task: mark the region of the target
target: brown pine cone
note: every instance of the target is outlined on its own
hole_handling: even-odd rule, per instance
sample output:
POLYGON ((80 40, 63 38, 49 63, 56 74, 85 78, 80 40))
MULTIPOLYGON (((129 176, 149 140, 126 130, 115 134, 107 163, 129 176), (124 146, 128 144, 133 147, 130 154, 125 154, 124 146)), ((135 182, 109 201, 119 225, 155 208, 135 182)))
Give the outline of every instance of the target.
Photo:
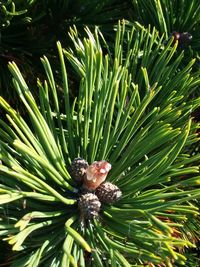
POLYGON ((101 202, 109 204, 114 202, 118 200, 119 200, 122 195, 122 193, 120 189, 115 185, 109 182, 105 182, 99 186, 96 190, 95 193, 101 202))
POLYGON ((88 163, 85 159, 79 158, 75 158, 72 162, 71 166, 70 173, 73 179, 77 181, 78 182, 84 181, 83 180, 83 179, 86 173, 86 171, 88 167, 88 163))
POLYGON ((98 198, 95 194, 91 193, 88 193, 81 195, 78 201, 78 207, 80 211, 81 217, 81 218, 86 219, 91 219, 98 216, 98 214, 100 210, 101 204, 98 198))

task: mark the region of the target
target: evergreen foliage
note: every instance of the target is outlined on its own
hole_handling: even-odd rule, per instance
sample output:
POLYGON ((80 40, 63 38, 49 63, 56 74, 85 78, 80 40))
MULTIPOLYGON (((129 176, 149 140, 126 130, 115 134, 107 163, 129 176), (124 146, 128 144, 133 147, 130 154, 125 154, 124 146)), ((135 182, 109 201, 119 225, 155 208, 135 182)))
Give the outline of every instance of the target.
POLYGON ((184 152, 197 141, 199 124, 192 121, 192 112, 200 106, 200 98, 188 98, 200 84, 199 71, 192 71, 195 60, 191 59, 186 66, 181 65, 185 53, 176 54, 178 43, 172 44, 172 39, 165 45, 157 30, 126 26, 119 23, 116 32, 115 46, 110 48, 101 32, 96 28, 94 34, 86 27, 87 38, 79 38, 77 28, 71 28, 70 35, 74 47, 70 49, 62 49, 60 42, 57 43, 60 65, 60 69, 51 67, 47 57, 41 58, 46 75, 46 81, 38 80, 39 103, 37 102, 15 63, 9 63, 9 68, 13 78, 13 83, 21 102, 29 115, 29 120, 18 113, 1 96, 0 105, 7 114, 7 121, 0 120, 0 158, 2 162, 0 166, 0 236, 12 246, 11 266, 127 266, 155 266, 161 263, 171 267, 186 262, 183 249, 196 246, 194 241, 184 228, 187 220, 198 216, 198 208, 193 200, 200 197, 200 180, 198 163, 200 155, 190 155, 184 152), (79 157, 84 158, 90 164, 94 161, 103 159, 112 164, 112 168, 106 180, 113 183, 122 191, 122 197, 118 202, 108 205, 102 204, 99 217, 83 222, 78 211, 77 203, 81 190, 80 185, 69 175, 69 168, 73 160, 79 157), (65 58, 69 61, 78 77, 79 89, 77 98, 71 101, 65 58), (58 89, 54 75, 57 70, 61 73, 64 103, 59 101, 58 89))
POLYGON ((27 78, 33 92, 34 88, 35 77, 44 75, 43 74, 39 64, 39 58, 45 54, 54 61, 56 60, 56 40, 62 41, 63 45, 69 45, 69 40, 68 35, 69 27, 75 24, 79 31, 79 33, 83 32, 84 25, 87 25, 94 28, 97 24, 106 32, 111 32, 113 23, 119 19, 124 17, 126 13, 127 3, 121 4, 117 0, 89 1, 77 0, 73 1, 65 0, 19 0, 6 0, 0 2, 0 85, 0 93, 7 99, 14 102, 11 104, 16 104, 15 97, 13 92, 10 73, 7 70, 7 65, 9 61, 14 61, 19 65, 22 72, 27 78))
POLYGON ((174 31, 183 32, 187 32, 191 33, 194 37, 194 47, 199 49, 199 43, 198 45, 199 35, 199 31, 198 31, 200 20, 200 8, 198 0, 193 0, 189 1, 185 0, 178 1, 180 0, 151 0, 147 1, 137 0, 131 0, 133 7, 132 11, 134 15, 134 20, 138 20, 140 22, 144 25, 149 26, 147 25, 155 26, 157 30, 164 34, 168 38, 170 34, 174 31))
POLYGON ((150 25, 153 26, 162 34, 168 39, 175 33, 175 35, 180 34, 184 34, 183 38, 179 38, 179 46, 180 50, 185 49, 187 52, 187 59, 185 60, 190 60, 191 57, 197 57, 197 69, 199 69, 200 63, 200 30, 199 32, 200 24, 200 6, 198 0, 190 0, 192 1, 184 0, 151 0, 147 1, 139 0, 131 0, 132 6, 129 19, 133 22, 137 21, 146 26, 150 25), (188 35, 190 37, 188 40, 188 35))

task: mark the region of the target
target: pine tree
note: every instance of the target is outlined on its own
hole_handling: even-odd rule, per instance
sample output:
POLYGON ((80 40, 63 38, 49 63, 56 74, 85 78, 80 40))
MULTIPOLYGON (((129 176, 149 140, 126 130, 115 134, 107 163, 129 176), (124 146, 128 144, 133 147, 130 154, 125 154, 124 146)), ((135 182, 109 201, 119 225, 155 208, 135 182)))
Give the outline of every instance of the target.
POLYGON ((76 28, 72 28, 70 34, 74 47, 63 49, 61 43, 57 42, 60 67, 52 68, 46 56, 41 59, 46 75, 46 81, 38 80, 39 98, 37 102, 15 63, 9 63, 9 69, 13 78, 13 83, 20 99, 29 116, 24 118, 17 112, 1 97, 0 105, 7 114, 7 121, 0 119, 0 158, 2 162, 0 166, 0 236, 12 246, 11 266, 101 266, 170 266, 174 266, 185 263, 184 248, 196 246, 184 230, 185 221, 198 215, 198 209, 193 200, 200 197, 198 163, 200 156, 185 154, 186 149, 197 141, 199 124, 192 121, 191 112, 200 106, 200 98, 188 98, 199 86, 199 72, 191 70, 196 60, 191 60, 186 66, 180 68, 185 53, 176 56, 177 44, 172 39, 165 45, 155 28, 151 29, 118 25, 114 49, 105 50, 110 47, 97 27, 94 34, 86 27, 87 38, 79 38, 76 28), (112 203, 101 203, 95 192, 84 192, 84 179, 82 185, 70 175, 71 164, 75 158, 85 159, 90 166, 96 161, 111 165, 111 169, 94 168, 92 180, 98 179, 99 175, 106 175, 106 181, 115 185, 121 192, 121 197, 112 203), (79 82, 79 93, 72 103, 70 99, 66 63, 66 59, 70 62, 79 82), (64 101, 61 107, 54 73, 61 72, 64 101), (85 204, 88 200, 94 212, 87 213, 85 204), (84 203, 84 212, 81 212, 84 203))

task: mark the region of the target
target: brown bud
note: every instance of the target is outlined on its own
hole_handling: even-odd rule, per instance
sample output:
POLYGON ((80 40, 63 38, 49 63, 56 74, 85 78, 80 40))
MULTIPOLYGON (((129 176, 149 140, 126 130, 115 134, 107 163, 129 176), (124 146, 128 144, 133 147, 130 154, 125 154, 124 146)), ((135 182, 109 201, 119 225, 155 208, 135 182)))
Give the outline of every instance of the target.
POLYGON ((104 182, 107 176, 107 175, 111 168, 111 164, 103 160, 101 161, 96 161, 91 164, 87 169, 86 171, 86 175, 84 177, 83 187, 89 190, 94 190, 103 182, 104 182))

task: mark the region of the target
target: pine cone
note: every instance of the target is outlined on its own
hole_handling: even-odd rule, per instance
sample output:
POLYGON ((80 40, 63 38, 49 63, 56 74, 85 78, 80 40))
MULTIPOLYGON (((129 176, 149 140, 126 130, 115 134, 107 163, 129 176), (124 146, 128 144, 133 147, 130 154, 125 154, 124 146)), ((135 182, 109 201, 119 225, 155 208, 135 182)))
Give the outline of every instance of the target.
POLYGON ((179 47, 185 48, 184 47, 188 46, 192 39, 192 35, 190 33, 186 32, 181 33, 174 31, 174 33, 173 31, 171 35, 174 37, 173 45, 178 39, 179 43, 179 47))
POLYGON ((97 196, 92 193, 88 193, 81 196, 78 201, 78 207, 80 211, 81 217, 85 219, 91 219, 98 216, 98 215, 100 208, 101 204, 97 196))
POLYGON ((118 200, 122 195, 122 193, 120 189, 115 185, 109 182, 106 182, 102 184, 96 189, 95 193, 101 202, 109 204, 114 202, 118 200))
POLYGON ((180 46, 183 47, 183 48, 188 46, 192 40, 192 35, 191 34, 187 32, 182 32, 184 33, 181 33, 179 40, 180 40, 179 43, 180 41, 180 46))
POLYGON ((70 173, 73 179, 77 181, 77 182, 81 182, 83 179, 86 173, 86 171, 88 167, 88 162, 84 159, 80 158, 76 158, 72 161, 70 173))

